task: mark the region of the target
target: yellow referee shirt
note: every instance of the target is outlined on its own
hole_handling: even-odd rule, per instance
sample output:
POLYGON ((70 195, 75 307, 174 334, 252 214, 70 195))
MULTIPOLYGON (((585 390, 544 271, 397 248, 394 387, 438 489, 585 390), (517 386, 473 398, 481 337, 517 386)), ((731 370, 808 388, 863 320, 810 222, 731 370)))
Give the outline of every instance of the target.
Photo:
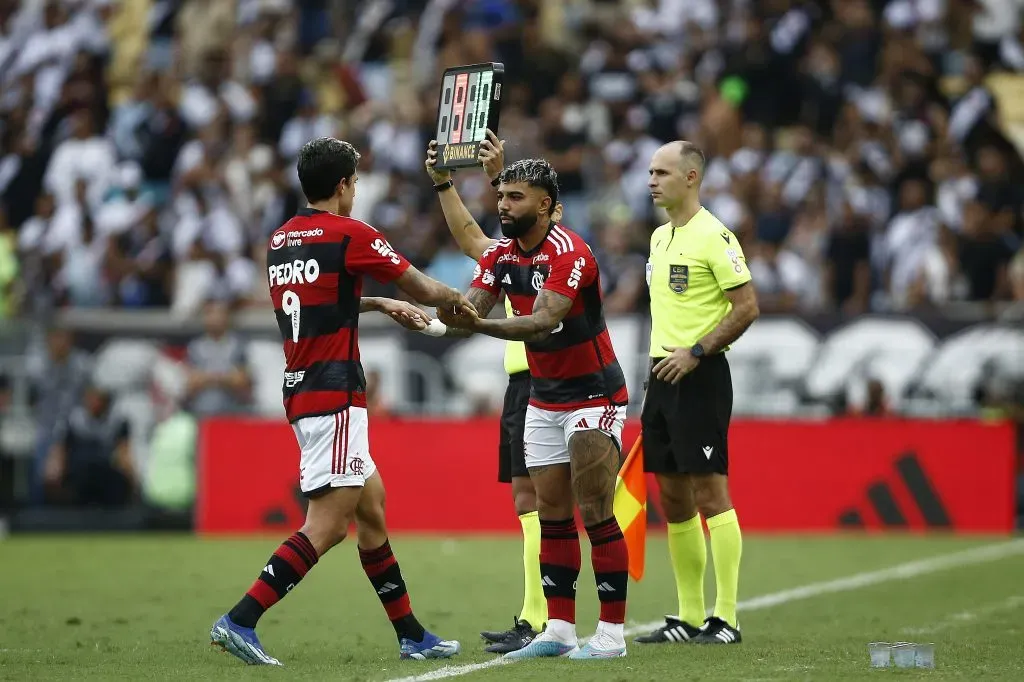
POLYGON ((650 356, 663 357, 669 354, 663 347, 691 347, 718 325, 732 307, 724 292, 752 280, 743 253, 735 235, 703 206, 684 226, 677 226, 667 223, 656 229, 652 235, 649 259, 647 265, 647 280, 650 291, 652 324, 650 356))
MULTIPOLYGON (((524 341, 507 341, 505 350, 504 365, 506 372, 510 375, 529 370, 524 341)), ((505 306, 507 317, 511 318, 513 315, 512 305, 507 297, 505 299, 505 306)))

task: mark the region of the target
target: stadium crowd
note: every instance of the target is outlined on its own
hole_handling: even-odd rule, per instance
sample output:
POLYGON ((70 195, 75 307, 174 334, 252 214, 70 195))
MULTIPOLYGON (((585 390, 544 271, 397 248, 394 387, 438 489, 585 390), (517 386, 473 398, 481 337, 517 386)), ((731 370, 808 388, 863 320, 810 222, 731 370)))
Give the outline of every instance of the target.
MULTIPOLYGON (((1024 70, 1020 0, 762 0, 544 0, 134 0, 0 0, 0 315, 37 314, 59 306, 170 307, 177 316, 195 315, 210 296, 241 305, 264 305, 268 297, 262 271, 266 236, 301 203, 293 160, 304 140, 326 134, 353 141, 363 152, 356 216, 380 228, 416 265, 452 286, 466 286, 473 268, 450 240, 423 169, 424 150, 433 130, 440 73, 448 66, 494 60, 505 63, 507 84, 500 124, 509 160, 544 154, 559 170, 567 223, 597 244, 609 312, 643 310, 645 247, 657 222, 646 189, 648 159, 661 142, 681 137, 697 141, 709 154, 703 200, 741 238, 767 310, 911 311, 954 301, 1024 301, 1024 253, 1021 249, 1024 164, 999 124, 997 102, 985 79, 993 73, 1024 70)), ((457 179, 461 194, 485 228, 496 231, 492 191, 481 172, 462 172, 457 179)))

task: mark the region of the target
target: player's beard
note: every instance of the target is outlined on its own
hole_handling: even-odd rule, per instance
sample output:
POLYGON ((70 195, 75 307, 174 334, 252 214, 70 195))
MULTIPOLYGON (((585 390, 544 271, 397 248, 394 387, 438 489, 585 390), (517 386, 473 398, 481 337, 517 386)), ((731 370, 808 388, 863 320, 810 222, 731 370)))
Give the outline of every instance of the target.
POLYGON ((537 213, 523 215, 519 217, 508 215, 499 217, 508 217, 512 219, 512 222, 501 222, 501 229, 502 233, 506 238, 513 239, 518 239, 527 233, 537 221, 538 217, 537 213))

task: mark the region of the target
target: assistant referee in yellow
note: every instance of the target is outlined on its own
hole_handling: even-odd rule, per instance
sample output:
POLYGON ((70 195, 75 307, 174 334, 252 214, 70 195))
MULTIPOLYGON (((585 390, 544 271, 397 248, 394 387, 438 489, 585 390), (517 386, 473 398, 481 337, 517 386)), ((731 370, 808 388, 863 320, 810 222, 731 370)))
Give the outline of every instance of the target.
POLYGON ((668 541, 679 601, 679 616, 667 616, 664 626, 635 640, 639 643, 681 642, 731 644, 742 641, 736 610, 742 544, 740 528, 728 489, 728 434, 733 402, 732 382, 725 351, 758 317, 759 311, 751 276, 736 236, 700 204, 699 191, 705 168, 704 152, 690 142, 678 141, 662 146, 651 159, 648 184, 654 204, 665 209, 671 221, 653 232, 647 274, 651 303, 651 371, 641 418, 645 471, 657 474, 663 510, 668 520, 668 541), (708 525, 718 594, 713 615, 705 619, 703 587, 707 553, 701 515, 708 525))

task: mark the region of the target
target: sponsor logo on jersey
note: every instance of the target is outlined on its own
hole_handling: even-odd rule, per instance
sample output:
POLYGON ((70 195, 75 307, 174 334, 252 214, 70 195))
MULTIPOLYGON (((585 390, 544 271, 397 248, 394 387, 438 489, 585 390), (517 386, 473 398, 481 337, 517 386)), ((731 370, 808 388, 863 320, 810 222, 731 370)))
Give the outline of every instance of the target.
POLYGON ((286 241, 286 234, 284 230, 279 230, 273 234, 271 239, 270 246, 272 250, 277 250, 284 246, 286 241))
POLYGON ((299 230, 287 232, 287 246, 291 247, 303 245, 303 239, 316 238, 324 236, 324 231, 319 228, 308 230, 299 230))
POLYGON ((496 262, 498 263, 509 262, 518 262, 518 255, 513 253, 504 254, 499 257, 496 262))
POLYGON ((550 261, 550 255, 542 253, 535 256, 532 261, 534 264, 546 262, 550 261))
POLYGON ((586 262, 584 258, 581 257, 576 259, 572 270, 567 282, 568 286, 574 289, 578 288, 582 275, 582 270, 585 266, 586 262))
POLYGON ((287 236, 290 238, 305 238, 320 237, 324 235, 323 229, 318 228, 314 228, 316 229, 308 230, 290 231, 287 236))
POLYGON ((383 257, 388 259, 395 265, 400 265, 401 261, 400 258, 387 240, 381 238, 377 238, 371 243, 371 248, 383 257))

